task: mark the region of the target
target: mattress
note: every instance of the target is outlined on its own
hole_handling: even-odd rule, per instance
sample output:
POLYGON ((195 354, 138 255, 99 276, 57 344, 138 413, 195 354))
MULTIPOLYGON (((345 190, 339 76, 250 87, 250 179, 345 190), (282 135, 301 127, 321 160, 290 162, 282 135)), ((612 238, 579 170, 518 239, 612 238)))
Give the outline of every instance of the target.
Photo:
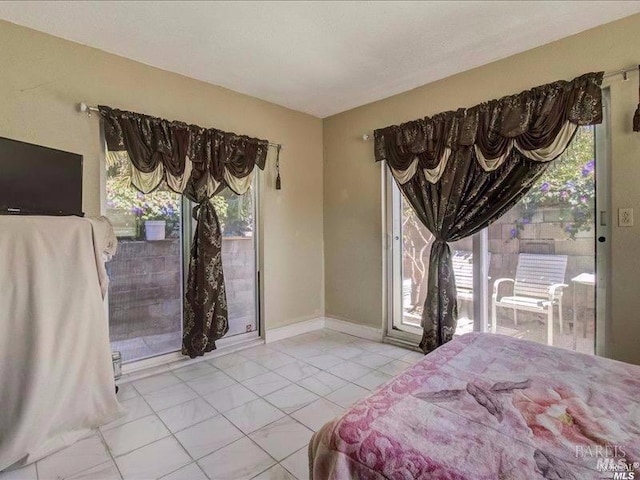
POLYGON ((472 333, 457 338, 436 350, 326 425, 313 436, 309 446, 310 476, 314 479, 465 479, 482 480, 561 479, 578 480, 607 478, 640 479, 640 367, 599 357, 586 355, 500 335, 472 333))

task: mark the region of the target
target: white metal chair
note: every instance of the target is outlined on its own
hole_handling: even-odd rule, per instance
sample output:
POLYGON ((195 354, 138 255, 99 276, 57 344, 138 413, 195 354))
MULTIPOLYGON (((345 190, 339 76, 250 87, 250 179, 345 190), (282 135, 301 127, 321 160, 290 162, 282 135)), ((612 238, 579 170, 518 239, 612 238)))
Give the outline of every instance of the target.
POLYGON ((472 252, 459 250, 460 251, 454 251, 452 258, 452 262, 456 285, 457 291, 457 298, 460 300, 473 301, 473 256, 472 252))
POLYGON ((562 302, 563 291, 568 285, 564 283, 567 263, 567 255, 519 254, 515 279, 507 278, 500 278, 495 281, 493 290, 492 303, 492 332, 496 333, 497 323, 496 311, 498 306, 512 309, 514 313, 514 324, 517 325, 517 310, 547 314, 547 345, 553 345, 553 327, 554 307, 558 306, 560 333, 563 334, 563 325, 562 302), (499 297, 499 288, 502 283, 509 283, 513 284, 512 295, 499 297))

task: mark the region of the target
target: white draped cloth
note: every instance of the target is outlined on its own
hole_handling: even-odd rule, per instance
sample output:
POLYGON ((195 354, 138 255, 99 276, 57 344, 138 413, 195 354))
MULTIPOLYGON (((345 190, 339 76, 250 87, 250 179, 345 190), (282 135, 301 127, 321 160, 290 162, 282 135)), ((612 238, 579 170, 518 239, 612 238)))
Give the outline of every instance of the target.
POLYGON ((107 321, 103 300, 106 283, 103 259, 114 253, 115 243, 110 226, 104 222, 72 217, 0 216, 0 248, 2 263, 0 270, 0 470, 30 463, 71 444, 83 437, 93 428, 118 418, 125 412, 116 400, 107 321))

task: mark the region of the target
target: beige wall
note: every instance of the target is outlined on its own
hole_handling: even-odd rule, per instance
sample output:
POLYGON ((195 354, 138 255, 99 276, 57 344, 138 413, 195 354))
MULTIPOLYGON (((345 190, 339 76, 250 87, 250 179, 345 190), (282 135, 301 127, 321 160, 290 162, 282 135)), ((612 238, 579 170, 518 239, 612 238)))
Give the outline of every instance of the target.
POLYGON ((281 157, 282 191, 273 188, 273 158, 269 159, 262 190, 264 308, 267 329, 323 315, 323 288, 322 121, 316 118, 225 89, 151 67, 94 49, 0 21, 0 135, 77 153, 84 155, 84 209, 90 216, 100 212, 100 159, 99 120, 76 112, 77 102, 97 103, 267 139, 286 145, 281 157))
MULTIPOLYGON (((586 71, 618 68, 640 62, 640 15, 628 18, 393 97, 322 120, 260 100, 21 27, 0 21, 0 135, 84 154, 84 208, 89 215, 100 212, 100 150, 98 120, 76 113, 76 102, 99 103, 264 138, 285 144, 282 157, 283 191, 273 190, 273 157, 262 179, 263 262, 264 305, 267 329, 319 316, 326 315, 378 328, 383 324, 380 165, 373 163, 372 143, 359 139, 363 132, 516 92, 562 78, 569 79, 586 71)), ((610 353, 614 358, 640 363, 640 301, 637 287, 640 274, 640 227, 612 229, 613 266, 610 353)), ((628 82, 612 81, 612 208, 640 206, 640 134, 631 133, 630 123, 636 101, 637 74, 628 82)))
MULTIPOLYGON (((413 90, 402 94, 324 119, 324 183, 325 309, 327 315, 378 328, 383 325, 382 271, 381 172, 379 164, 374 164, 372 142, 363 142, 359 136, 374 129, 461 107, 465 107, 560 79, 570 79, 587 71, 612 70, 640 63, 640 15, 636 15, 413 90)), ((618 359, 640 363, 640 222, 631 228, 612 228, 612 298, 608 355, 618 359)), ((632 74, 628 83, 618 79, 611 81, 612 113, 612 189, 611 199, 614 212, 620 207, 633 207, 640 216, 640 133, 631 132, 631 121, 637 102, 638 74, 632 74)))

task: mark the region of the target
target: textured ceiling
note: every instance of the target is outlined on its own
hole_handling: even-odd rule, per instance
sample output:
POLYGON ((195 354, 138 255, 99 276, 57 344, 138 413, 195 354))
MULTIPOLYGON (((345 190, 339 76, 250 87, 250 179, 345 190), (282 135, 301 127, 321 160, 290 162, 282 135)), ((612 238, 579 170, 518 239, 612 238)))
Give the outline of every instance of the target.
POLYGON ((555 1, 331 2, 288 2, 96 1, 2 1, 0 5, 0 18, 161 68, 224 87, 320 117, 324 117, 366 104, 632 14, 640 12, 640 1, 605 1, 597 2, 555 1))

